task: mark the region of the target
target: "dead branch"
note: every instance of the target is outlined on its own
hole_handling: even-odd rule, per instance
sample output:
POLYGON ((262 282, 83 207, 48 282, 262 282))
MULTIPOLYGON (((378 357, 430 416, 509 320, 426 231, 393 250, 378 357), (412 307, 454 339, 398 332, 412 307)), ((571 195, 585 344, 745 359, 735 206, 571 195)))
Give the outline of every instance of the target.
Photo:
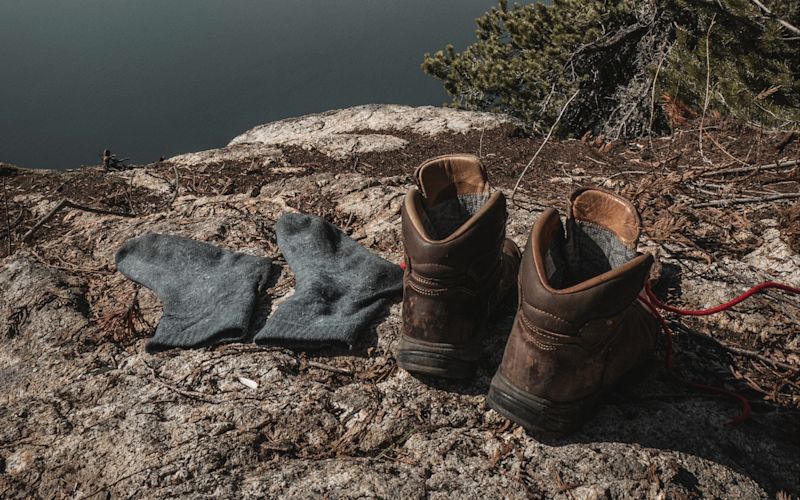
POLYGON ((711 29, 715 23, 716 13, 712 18, 707 31, 705 48, 706 54, 706 80, 705 97, 699 128, 699 153, 702 159, 708 163, 712 162, 706 158, 703 151, 703 134, 704 122, 709 102, 710 90, 710 49, 709 51, 711 29))
POLYGON ((60 211, 65 208, 70 208, 103 215, 110 215, 122 217, 133 217, 136 215, 129 213, 112 211, 78 204, 67 199, 62 199, 56 206, 41 219, 23 236, 22 241, 27 243, 36 232, 46 223, 50 220, 60 211))
POLYGON ((784 193, 780 194, 761 197, 735 198, 725 199, 693 204, 691 208, 718 207, 724 207, 732 205, 766 202, 779 200, 800 198, 800 193, 784 193))
POLYGON ((648 125, 648 136, 650 143, 651 150, 653 150, 652 141, 652 126, 654 121, 655 103, 655 92, 659 74, 665 59, 666 59, 677 42, 673 42, 666 51, 662 54, 654 75, 651 91, 650 113, 648 125))
POLYGON ((519 207, 528 210, 528 209, 516 203, 515 198, 516 194, 521 182, 528 170, 540 153, 545 145, 548 141, 570 103, 576 98, 580 91, 580 88, 575 91, 562 108, 558 116, 550 128, 545 138, 531 159, 525 167, 517 180, 510 197, 512 202, 519 207))
MULTIPOLYGON (((17 216, 13 222, 11 222, 10 228, 13 229, 21 223, 25 216, 25 208, 20 205, 20 212, 17 216)), ((3 231, 7 231, 7 229, 3 229, 3 231)))
MULTIPOLYGON (((709 134, 708 137, 717 148, 719 149, 727 156, 737 163, 738 163, 747 167, 751 166, 750 164, 744 161, 739 159, 734 156, 723 147, 713 136, 714 135, 709 134)), ((749 151, 748 154, 749 157, 749 151)))
POLYGON ((762 3, 758 0, 751 0, 754 4, 760 8, 766 15, 779 23, 787 29, 791 31, 796 35, 800 35, 800 29, 791 24, 784 20, 778 17, 769 9, 762 3))
POLYGON ((705 172, 701 174, 701 177, 708 177, 720 175, 733 174, 747 173, 755 171, 765 171, 776 170, 789 167, 792 167, 800 164, 800 160, 793 160, 789 161, 763 165, 742 167, 731 168, 705 172))

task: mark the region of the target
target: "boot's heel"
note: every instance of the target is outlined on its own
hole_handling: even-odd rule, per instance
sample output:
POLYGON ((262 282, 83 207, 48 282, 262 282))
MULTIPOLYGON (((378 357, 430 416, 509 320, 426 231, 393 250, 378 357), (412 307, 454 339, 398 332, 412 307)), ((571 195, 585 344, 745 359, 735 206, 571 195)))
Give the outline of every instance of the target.
POLYGON ((478 356, 466 349, 449 344, 425 342, 402 334, 397 357, 398 366, 412 373, 457 379, 471 378, 475 373, 478 362, 478 356))
POLYGON ((598 397, 593 397, 566 403, 555 402, 529 394, 514 387, 499 371, 492 380, 487 399, 489 406, 500 414, 523 427, 529 432, 553 435, 561 435, 569 433, 580 427, 589 416, 597 401, 598 397))

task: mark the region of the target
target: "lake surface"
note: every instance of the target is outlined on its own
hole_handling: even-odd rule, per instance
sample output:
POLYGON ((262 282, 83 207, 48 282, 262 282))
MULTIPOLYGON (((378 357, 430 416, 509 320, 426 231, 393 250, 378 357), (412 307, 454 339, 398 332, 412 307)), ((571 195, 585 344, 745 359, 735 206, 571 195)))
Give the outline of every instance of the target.
POLYGON ((474 19, 497 3, 490 0, 99 0, 0 0, 0 161, 23 166, 60 169, 99 163, 99 153, 106 147, 138 164, 181 153, 223 146, 236 135, 256 125, 278 119, 364 103, 441 104, 449 100, 439 81, 421 73, 422 54, 442 49, 448 42, 461 49, 474 40, 474 19))

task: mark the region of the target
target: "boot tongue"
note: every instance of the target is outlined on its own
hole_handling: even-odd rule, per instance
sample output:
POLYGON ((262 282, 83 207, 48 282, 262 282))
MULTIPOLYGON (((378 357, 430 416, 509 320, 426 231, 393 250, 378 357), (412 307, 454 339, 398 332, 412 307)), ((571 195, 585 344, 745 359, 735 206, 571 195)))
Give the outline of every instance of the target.
POLYGON ((424 212, 423 222, 430 237, 439 240, 447 237, 479 211, 489 198, 490 190, 486 172, 477 157, 470 155, 449 155, 432 159, 422 164, 415 172, 417 185, 422 195, 424 212))
POLYGON ((450 155, 432 159, 418 167, 415 174, 417 184, 423 197, 425 207, 430 208, 447 201, 472 197, 488 198, 490 188, 485 170, 477 157, 470 155, 450 155))
POLYGON ((641 231, 641 220, 637 210, 628 200, 617 195, 603 190, 588 188, 576 190, 570 197, 571 208, 570 213, 570 219, 582 226, 588 223, 612 235, 628 249, 635 250, 641 231))

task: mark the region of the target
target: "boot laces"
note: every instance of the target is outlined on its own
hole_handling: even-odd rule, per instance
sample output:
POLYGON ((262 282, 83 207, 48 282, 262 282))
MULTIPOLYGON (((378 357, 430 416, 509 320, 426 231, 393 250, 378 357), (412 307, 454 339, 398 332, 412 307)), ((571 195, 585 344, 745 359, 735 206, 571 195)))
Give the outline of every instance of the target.
POLYGON ((748 419, 751 414, 751 405, 747 398, 739 393, 717 386, 690 381, 678 372, 674 366, 673 345, 672 341, 673 333, 667 322, 658 309, 684 316, 703 316, 712 315, 727 310, 754 295, 768 289, 775 289, 792 294, 800 294, 800 288, 776 282, 768 281, 759 284, 751 288, 744 293, 720 305, 707 309, 694 310, 678 308, 661 302, 654 293, 649 282, 645 285, 645 296, 639 297, 658 321, 666 339, 666 346, 665 365, 670 374, 684 384, 699 390, 720 394, 738 401, 741 409, 738 415, 729 420, 727 425, 734 426, 748 419))

